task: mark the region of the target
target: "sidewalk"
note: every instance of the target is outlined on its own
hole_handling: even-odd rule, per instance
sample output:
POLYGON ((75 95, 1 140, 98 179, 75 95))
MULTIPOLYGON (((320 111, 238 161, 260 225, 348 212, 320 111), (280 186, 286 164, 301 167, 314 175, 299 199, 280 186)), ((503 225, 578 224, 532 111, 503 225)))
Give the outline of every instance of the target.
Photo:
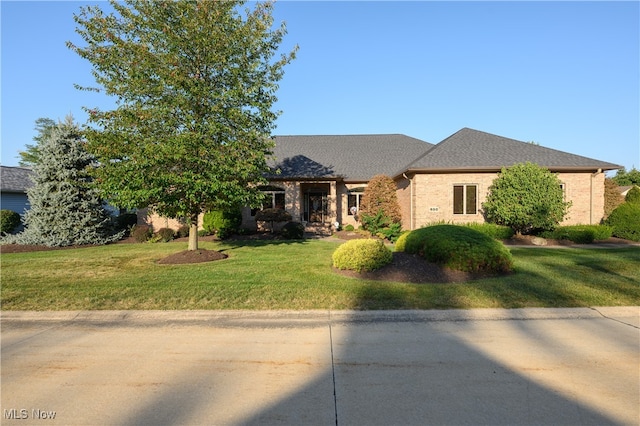
POLYGON ((43 424, 43 415, 56 424, 152 425, 185 424, 248 424, 379 425, 400 424, 638 424, 640 307, 613 308, 421 311, 271 311, 161 311, 1 312, 2 380, 2 424, 43 424))

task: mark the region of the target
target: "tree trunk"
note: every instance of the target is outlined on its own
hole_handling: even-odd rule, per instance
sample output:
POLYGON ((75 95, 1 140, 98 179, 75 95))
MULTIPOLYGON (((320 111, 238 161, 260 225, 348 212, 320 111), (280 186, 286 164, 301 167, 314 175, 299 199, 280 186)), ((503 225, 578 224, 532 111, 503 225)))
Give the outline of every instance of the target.
POLYGON ((188 250, 193 251, 198 250, 198 214, 191 216, 190 223, 189 235, 188 250))

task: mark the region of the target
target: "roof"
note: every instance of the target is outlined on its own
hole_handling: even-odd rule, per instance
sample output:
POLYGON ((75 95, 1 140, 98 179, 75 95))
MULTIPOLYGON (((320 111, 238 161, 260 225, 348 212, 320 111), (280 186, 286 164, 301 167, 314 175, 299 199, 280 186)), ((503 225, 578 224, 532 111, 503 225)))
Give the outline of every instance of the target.
POLYGON ((554 171, 587 170, 615 170, 622 166, 544 147, 534 144, 507 138, 468 128, 464 128, 447 138, 410 164, 407 171, 454 171, 475 170, 498 171, 505 167, 512 166, 519 163, 530 162, 554 171))
POLYGON ((0 166, 0 190, 4 192, 25 193, 33 184, 31 177, 33 175, 33 171, 27 168, 17 167, 0 166))
POLYGON ((269 178, 286 179, 342 179, 346 181, 367 181, 379 174, 394 176, 403 172, 411 161, 427 152, 434 145, 424 141, 400 134, 385 135, 375 134, 368 135, 276 136, 273 154, 269 165, 280 173, 269 176, 269 178))

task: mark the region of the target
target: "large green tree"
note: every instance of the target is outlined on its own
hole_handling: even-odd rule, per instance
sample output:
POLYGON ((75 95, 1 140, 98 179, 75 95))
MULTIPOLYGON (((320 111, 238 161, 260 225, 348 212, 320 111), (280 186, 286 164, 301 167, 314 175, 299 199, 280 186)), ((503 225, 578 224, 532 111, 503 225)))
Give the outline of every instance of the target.
POLYGON ((257 185, 264 182, 263 174, 268 170, 266 158, 274 147, 270 135, 279 112, 272 110, 283 69, 295 56, 295 49, 287 53, 278 53, 279 47, 286 32, 284 24, 274 29, 271 3, 257 3, 243 10, 244 1, 188 1, 110 0, 113 12, 107 13, 98 6, 83 7, 75 18, 78 32, 86 43, 83 47, 69 42, 69 47, 93 65, 93 75, 100 87, 86 90, 101 90, 117 99, 117 108, 106 111, 89 109, 88 149, 96 155, 101 165, 96 171, 101 188, 112 202, 123 207, 149 206, 153 211, 168 217, 184 217, 190 221, 189 250, 197 250, 198 214, 207 210, 258 204, 261 195, 257 185))
POLYGON ((504 168, 489 188, 489 194, 483 205, 484 213, 487 220, 494 223, 511 227, 518 234, 526 233, 535 230, 551 230, 565 218, 571 203, 565 201, 561 182, 556 174, 552 173, 547 169, 531 163, 521 163, 508 168, 504 168))
POLYGON ((628 186, 635 185, 640 186, 640 170, 637 170, 635 167, 628 171, 624 168, 618 170, 613 178, 614 181, 620 186, 628 186))

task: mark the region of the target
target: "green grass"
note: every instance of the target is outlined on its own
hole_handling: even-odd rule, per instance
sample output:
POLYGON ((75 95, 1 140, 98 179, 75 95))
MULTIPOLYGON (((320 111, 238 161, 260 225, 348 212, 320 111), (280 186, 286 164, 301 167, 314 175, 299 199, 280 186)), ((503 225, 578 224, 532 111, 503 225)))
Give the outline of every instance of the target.
POLYGON ((407 309, 560 307, 640 305, 640 248, 606 249, 569 249, 511 248, 516 272, 507 276, 453 284, 408 284, 361 280, 336 274, 331 267, 331 255, 338 245, 334 242, 313 240, 300 242, 261 242, 201 243, 202 248, 222 250, 230 256, 226 260, 200 264, 182 265, 158 265, 158 260, 174 252, 187 249, 184 243, 150 244, 124 244, 78 249, 1 255, 1 301, 3 310, 214 309, 407 309))

